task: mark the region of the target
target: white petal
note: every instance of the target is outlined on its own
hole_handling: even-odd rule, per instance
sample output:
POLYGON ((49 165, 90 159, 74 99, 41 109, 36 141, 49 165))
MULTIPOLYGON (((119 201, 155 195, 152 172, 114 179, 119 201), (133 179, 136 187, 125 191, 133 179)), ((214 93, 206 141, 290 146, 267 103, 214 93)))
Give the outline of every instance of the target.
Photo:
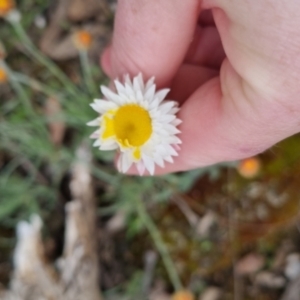
POLYGON ((131 166, 133 162, 128 152, 125 152, 121 154, 121 169, 123 173, 126 173, 131 166))
POLYGON ((133 87, 132 83, 130 79, 130 77, 127 73, 124 77, 124 81, 125 85, 123 86, 126 86, 126 83, 132 90, 133 88, 133 87))
POLYGON ((164 168, 164 162, 163 158, 159 155, 156 155, 154 158, 155 163, 161 167, 164 168))
POLYGON ((163 113, 169 113, 172 108, 175 109, 179 109, 176 107, 174 108, 174 103, 173 101, 169 101, 164 103, 159 106, 159 110, 163 113))
POLYGON ((150 156, 152 155, 154 150, 152 149, 154 149, 153 146, 153 138, 150 138, 148 142, 141 147, 141 153, 146 154, 144 155, 150 156))
POLYGON ((175 126, 177 126, 182 123, 182 120, 181 120, 177 118, 177 119, 172 121, 171 124, 175 126))
POLYGON ((136 163, 136 167, 140 176, 142 176, 144 174, 145 170, 145 166, 143 162, 142 161, 138 161, 140 162, 136 163))
POLYGON ((170 124, 162 124, 165 126, 163 127, 165 131, 166 130, 169 135, 172 134, 177 134, 181 132, 181 131, 174 126, 170 124))
POLYGON ((154 84, 155 77, 151 77, 147 82, 144 90, 145 92, 146 93, 149 88, 154 84))
POLYGON ((113 137, 110 138, 105 140, 100 141, 102 142, 102 145, 109 147, 113 145, 117 144, 115 138, 113 137))
POLYGON ((157 154, 161 155, 162 156, 167 156, 168 154, 168 153, 165 147, 163 146, 165 145, 160 144, 156 146, 156 150, 157 154))
POLYGON ((157 122, 156 121, 153 125, 153 131, 159 135, 174 135, 179 133, 182 132, 173 125, 171 124, 166 124, 164 123, 160 124, 157 122))
POLYGON ((149 110, 149 102, 147 101, 142 101, 141 104, 141 106, 147 110, 148 112, 149 110))
POLYGON ((177 144, 173 144, 174 149, 179 152, 181 149, 180 145, 177 144))
POLYGON ((170 89, 163 89, 159 91, 155 94, 155 98, 158 98, 159 103, 163 101, 168 93, 169 93, 170 89))
POLYGON ((160 102, 159 99, 160 98, 154 98, 154 99, 150 104, 149 108, 150 110, 154 110, 156 111, 158 107, 160 102))
POLYGON ((94 110, 99 113, 104 113, 105 111, 105 110, 95 103, 91 103, 90 105, 93 109, 94 110))
POLYGON ((163 160, 166 160, 168 162, 173 163, 174 161, 172 157, 173 156, 167 156, 163 158, 165 159, 163 160))
POLYGON ((169 136, 170 136, 170 132, 165 129, 166 128, 162 128, 158 130, 155 129, 155 133, 159 134, 160 138, 160 140, 164 139, 169 136))
POLYGON ((168 144, 166 144, 165 147, 168 152, 171 156, 178 156, 178 154, 174 149, 173 147, 168 144))
POLYGON ((173 136, 169 136, 165 138, 165 142, 167 142, 169 144, 181 144, 182 142, 177 136, 171 135, 173 136))
POLYGON ((141 72, 138 76, 134 77, 133 82, 133 87, 135 91, 143 91, 144 87, 143 85, 143 81, 142 79, 141 72))
POLYGON ((90 138, 95 139, 95 138, 99 138, 100 134, 100 130, 98 130, 94 132, 90 135, 90 138))
POLYGON ((139 104, 142 104, 143 100, 143 95, 141 90, 138 90, 136 93, 136 99, 139 104))
POLYGON ((88 126, 99 126, 100 124, 100 118, 97 118, 91 121, 86 124, 88 126))
POLYGON ((99 99, 95 99, 94 103, 91 103, 90 106, 96 111, 101 114, 102 114, 111 109, 113 109, 117 108, 116 104, 110 101, 99 99))
POLYGON ((156 86, 154 83, 146 92, 144 96, 145 99, 150 102, 154 100, 154 98, 156 86))
POLYGON ((176 136, 174 136, 173 135, 171 144, 174 144, 175 147, 177 144, 182 144, 182 140, 176 136))
POLYGON ((179 107, 176 107, 172 108, 169 112, 169 114, 175 114, 181 109, 179 107))
POLYGON ((117 143, 111 143, 107 144, 102 144, 99 149, 102 150, 114 150, 118 148, 118 147, 117 143))
POLYGON ((127 83, 125 83, 126 94, 127 98, 132 99, 134 99, 135 98, 135 94, 133 88, 127 83))
POLYGON ((141 72, 140 74, 139 72, 139 75, 137 77, 139 84, 141 90, 144 91, 145 88, 144 83, 143 77, 141 72))
POLYGON ((117 90, 118 94, 125 94, 126 92, 126 90, 124 86, 117 80, 114 81, 115 85, 115 86, 117 90))
MULTIPOLYGON (((154 131, 155 134, 159 135, 160 139, 160 140, 165 139, 165 138, 171 136, 176 134, 174 132, 173 134, 171 130, 167 130, 167 128, 159 127, 161 128, 155 127, 153 127, 154 131)), ((177 130, 175 127, 174 130, 177 130)))
POLYGON ((122 100, 120 96, 113 92, 108 88, 104 86, 101 86, 101 91, 103 94, 107 99, 112 101, 116 103, 117 104, 121 104, 122 102, 122 100))
POLYGON ((166 123, 169 123, 177 118, 176 117, 175 115, 164 115, 162 116, 161 116, 159 121, 166 123))
POLYGON ((101 143, 99 139, 96 139, 94 143, 93 144, 94 147, 97 147, 101 145, 101 143))
POLYGON ((142 158, 145 166, 145 167, 149 172, 152 176, 154 173, 154 171, 155 167, 153 159, 145 155, 144 154, 142 158))

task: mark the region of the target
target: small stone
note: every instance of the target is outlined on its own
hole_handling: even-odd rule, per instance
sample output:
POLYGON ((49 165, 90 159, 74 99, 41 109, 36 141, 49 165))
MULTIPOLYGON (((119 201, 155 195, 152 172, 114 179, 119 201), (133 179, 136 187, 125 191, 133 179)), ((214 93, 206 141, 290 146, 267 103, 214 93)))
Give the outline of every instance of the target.
POLYGON ((298 253, 291 253, 293 254, 289 254, 286 258, 286 265, 284 271, 285 276, 290 280, 293 280, 300 276, 300 254, 298 253))
POLYGON ((243 276, 252 274, 258 271, 262 268, 265 263, 265 260, 263 256, 259 254, 255 253, 250 253, 239 260, 236 265, 235 268, 236 273, 243 276))
POLYGON ((287 202, 288 194, 286 193, 280 194, 282 195, 278 195, 272 190, 268 190, 266 193, 266 199, 270 205, 271 205, 276 208, 278 208, 282 206, 287 202))
POLYGON ((263 271, 259 273, 258 273, 255 279, 255 283, 260 286, 272 289, 279 289, 285 286, 286 282, 285 278, 283 276, 277 275, 268 271, 263 271))
POLYGON ((197 226, 196 230, 200 237, 207 237, 209 234, 212 228, 217 221, 217 218, 215 213, 211 211, 208 211, 200 220, 197 226))
POLYGON ((120 231, 125 228, 126 218, 126 216, 124 212, 122 211, 118 211, 107 223, 106 228, 109 233, 115 233, 120 231))
POLYGON ((153 292, 155 293, 151 293, 149 296, 149 300, 172 300, 168 294, 162 292, 160 293, 153 292))
POLYGON ((204 292, 200 295, 199 300, 221 300, 222 298, 223 293, 221 289, 216 287, 207 287, 204 292))
POLYGON ((47 23, 46 18, 42 15, 37 15, 34 20, 34 23, 36 27, 40 29, 44 29, 46 27, 47 23))
POLYGON ((268 219, 269 215, 269 211, 267 207, 264 203, 259 203, 256 207, 256 215, 258 219, 262 221, 266 221, 268 219))

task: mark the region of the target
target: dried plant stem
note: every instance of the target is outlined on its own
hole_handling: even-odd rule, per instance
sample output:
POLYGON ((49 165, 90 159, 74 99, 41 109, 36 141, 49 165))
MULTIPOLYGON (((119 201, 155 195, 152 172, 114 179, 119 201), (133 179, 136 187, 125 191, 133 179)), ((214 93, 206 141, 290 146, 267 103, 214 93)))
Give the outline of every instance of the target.
POLYGON ((183 289, 183 286, 181 282, 177 271, 173 261, 172 260, 166 245, 164 242, 158 229, 148 213, 145 206, 143 201, 141 199, 137 199, 136 203, 137 205, 136 209, 138 214, 145 226, 149 232, 154 242, 156 247, 160 254, 168 274, 171 282, 175 290, 178 291, 183 289))

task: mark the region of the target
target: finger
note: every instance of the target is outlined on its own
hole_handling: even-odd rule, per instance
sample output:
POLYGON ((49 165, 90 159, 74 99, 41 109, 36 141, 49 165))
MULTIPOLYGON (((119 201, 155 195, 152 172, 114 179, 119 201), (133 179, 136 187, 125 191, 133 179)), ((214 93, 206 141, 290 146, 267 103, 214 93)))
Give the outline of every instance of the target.
POLYGON ((100 59, 100 62, 102 69, 107 76, 110 77, 112 76, 112 73, 110 60, 111 46, 108 46, 103 52, 100 59))
MULTIPOLYGON (((300 22, 297 16, 300 9, 300 4, 292 1, 283 1, 286 10, 285 14, 281 15, 282 1, 273 5, 267 13, 258 5, 254 5, 248 1, 234 1, 208 0, 205 2, 219 2, 223 5, 230 5, 222 9, 214 9, 214 15, 223 43, 227 57, 222 64, 220 77, 209 81, 203 85, 184 102, 179 115, 183 122, 180 127, 181 131, 182 148, 173 165, 168 164, 165 169, 157 169, 157 173, 186 170, 219 162, 240 159, 258 154, 286 137, 296 133, 300 131, 299 114, 300 108, 299 97, 300 91, 299 84, 300 62, 298 54, 300 39, 295 28, 299 28, 300 22), (280 16, 280 22, 276 21, 280 16)), ((267 2, 261 1, 262 5, 267 2)))
POLYGON ((216 28, 212 26, 206 27, 196 26, 196 28, 193 40, 188 49, 185 59, 185 63, 197 64, 208 67, 213 68, 219 69, 223 60, 226 56, 221 42, 220 36, 216 28))
POLYGON ((212 78, 218 76, 219 72, 213 69, 200 66, 187 64, 183 64, 179 69, 172 82, 171 86, 171 90, 167 97, 169 99, 175 100, 182 104, 185 100, 189 98, 199 87, 212 78))
MULTIPOLYGON (((251 99, 247 98, 241 78, 234 70, 226 59, 222 66, 221 72, 221 76, 212 79, 203 85, 185 101, 179 113, 179 118, 183 121, 179 128, 181 131, 180 137, 182 141, 181 148, 179 152, 179 156, 175 157, 173 164, 167 163, 165 168, 157 168, 155 174, 159 175, 172 172, 188 170, 221 162, 235 160, 253 156, 265 150, 277 142, 286 137, 299 131, 299 121, 292 119, 290 114, 282 113, 283 107, 267 101, 263 98, 257 99, 257 105, 253 106, 251 99)), ((131 169, 129 174, 137 174, 136 170, 131 169)))
POLYGON ((183 106, 180 115, 183 121, 181 128, 182 148, 180 155, 173 165, 169 165, 163 170, 158 170, 158 173, 189 169, 195 167, 206 165, 223 161, 234 160, 252 156, 263 151, 279 141, 300 131, 300 127, 298 114, 300 110, 299 97, 299 78, 300 62, 295 55, 300 41, 299 36, 294 34, 295 23, 300 23, 294 12, 300 11, 300 5, 293 2, 285 1, 286 14, 281 15, 280 22, 274 22, 271 29, 272 18, 278 17, 281 5, 274 5, 267 16, 264 10, 249 2, 239 1, 241 8, 227 7, 227 15, 224 10, 216 9, 214 11, 217 26, 220 32, 228 59, 222 64, 220 80, 213 80, 203 86, 188 99, 183 106), (262 21, 267 17, 270 21, 266 27, 262 21))
POLYGON ((201 12, 198 20, 198 24, 203 27, 204 26, 215 26, 215 22, 213 17, 212 10, 210 9, 206 9, 202 11, 201 12))
POLYGON ((222 67, 221 82, 219 78, 213 79, 197 90, 184 104, 179 115, 183 122, 180 128, 182 132, 180 136, 182 143, 181 151, 173 164, 167 164, 165 169, 158 168, 156 174, 160 174, 191 169, 198 167, 205 166, 224 161, 230 161, 250 157, 262 152, 274 144, 290 135, 294 134, 300 130, 299 121, 291 116, 291 112, 287 114, 284 107, 275 103, 271 103, 262 97, 257 99, 259 104, 254 105, 249 98, 245 97, 243 82, 226 59, 222 67))
MULTIPOLYGON (((222 62, 226 56, 221 42, 220 36, 216 28, 211 26, 203 28, 197 25, 196 28, 193 39, 189 46, 187 53, 185 57, 185 62, 191 64, 195 64, 218 69, 220 68, 222 62)), ((111 49, 111 45, 103 51, 101 58, 101 65, 105 74, 112 78, 112 73, 110 61, 111 49)))
POLYGON ((174 75, 182 62, 193 35, 200 9, 200 1, 194 0, 174 0, 170 1, 160 0, 151 1, 145 0, 124 0, 119 2, 116 15, 114 33, 111 52, 110 54, 112 77, 116 77, 128 72, 132 76, 140 72, 146 77, 156 76, 156 81, 159 86, 167 84, 174 75))

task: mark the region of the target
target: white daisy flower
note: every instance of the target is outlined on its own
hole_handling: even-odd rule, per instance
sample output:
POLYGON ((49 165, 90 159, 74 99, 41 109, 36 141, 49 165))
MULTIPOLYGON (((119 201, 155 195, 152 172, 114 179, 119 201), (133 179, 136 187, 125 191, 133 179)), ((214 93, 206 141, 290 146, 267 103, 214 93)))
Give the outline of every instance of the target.
POLYGON ((106 99, 96 99, 90 106, 101 115, 97 118, 86 125, 100 127, 90 137, 96 139, 94 146, 99 147, 100 150, 107 150, 120 149, 120 155, 117 165, 119 170, 124 173, 134 164, 141 176, 146 169, 152 175, 154 174, 155 164, 163 168, 165 162, 173 162, 172 156, 178 156, 177 150, 181 141, 176 135, 181 132, 176 127, 182 122, 175 116, 179 109, 176 101, 163 101, 170 89, 163 89, 156 92, 156 87, 153 77, 144 85, 142 74, 140 74, 131 81, 129 75, 124 76, 124 84, 117 80, 114 81, 117 93, 102 85, 101 90, 106 99))

